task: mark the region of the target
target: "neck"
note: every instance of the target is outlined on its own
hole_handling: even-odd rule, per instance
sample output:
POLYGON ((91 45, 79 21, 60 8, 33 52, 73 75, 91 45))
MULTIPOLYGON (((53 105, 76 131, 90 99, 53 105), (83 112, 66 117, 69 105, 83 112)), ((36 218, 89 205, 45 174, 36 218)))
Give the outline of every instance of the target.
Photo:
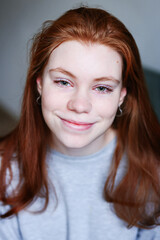
POLYGON ((116 134, 115 130, 111 129, 103 138, 97 138, 96 143, 96 147, 95 144, 95 140, 87 145, 83 147, 79 148, 69 148, 64 145, 60 144, 58 140, 54 138, 54 142, 51 147, 53 149, 65 155, 72 156, 86 156, 92 154, 93 154, 99 151, 115 138, 116 134))

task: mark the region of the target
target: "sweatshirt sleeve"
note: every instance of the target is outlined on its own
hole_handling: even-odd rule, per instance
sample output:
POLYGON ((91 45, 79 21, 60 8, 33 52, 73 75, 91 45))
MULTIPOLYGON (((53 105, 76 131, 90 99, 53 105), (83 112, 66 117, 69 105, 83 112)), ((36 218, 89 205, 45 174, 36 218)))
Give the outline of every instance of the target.
MULTIPOLYGON (((15 214, 13 217, 5 218, 4 219, 0 217, 0 240, 22 240, 21 233, 19 227, 18 217, 15 214)), ((13 186, 16 186, 18 182, 18 173, 16 164, 12 164, 13 175, 13 179, 11 184, 9 186, 7 190, 7 193, 9 196, 11 192, 12 194, 13 188, 14 190, 13 186)), ((2 202, 0 200, 0 214, 4 214, 8 210, 11 208, 8 206, 4 206, 2 202)), ((7 171, 6 178, 6 182, 8 181, 9 175, 9 171, 7 171)), ((0 166, 1 164, 1 156, 0 158, 0 166)))
POLYGON ((147 230, 149 229, 139 229, 139 231, 138 238, 135 240, 160 240, 160 226, 158 226, 155 228, 147 230))
POLYGON ((0 222, 0 240, 22 240, 22 239, 19 228, 18 220, 17 216, 13 216, 13 217, 2 219, 1 217, 0 222))
POLYGON ((160 226, 158 226, 155 230, 155 239, 153 240, 160 240, 160 226))

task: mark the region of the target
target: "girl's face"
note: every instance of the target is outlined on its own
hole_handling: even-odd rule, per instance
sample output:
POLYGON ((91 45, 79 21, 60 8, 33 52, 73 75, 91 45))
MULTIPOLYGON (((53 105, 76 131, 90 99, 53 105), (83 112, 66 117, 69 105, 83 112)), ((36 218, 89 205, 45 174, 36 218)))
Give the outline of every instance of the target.
POLYGON ((53 139, 53 148, 65 154, 72 155, 84 155, 93 153, 99 150, 111 140, 115 134, 111 126, 114 120, 118 107, 123 101, 126 94, 126 89, 122 87, 122 58, 116 51, 109 47, 99 44, 86 44, 75 41, 69 41, 63 43, 53 51, 46 66, 42 77, 37 79, 37 87, 42 99, 41 104, 43 116, 45 121, 52 133, 53 139))

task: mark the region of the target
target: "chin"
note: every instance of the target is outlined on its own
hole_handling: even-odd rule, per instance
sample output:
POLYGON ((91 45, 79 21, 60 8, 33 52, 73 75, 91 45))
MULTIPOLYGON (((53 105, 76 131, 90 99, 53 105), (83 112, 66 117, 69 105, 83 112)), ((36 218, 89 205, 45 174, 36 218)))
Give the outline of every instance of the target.
POLYGON ((69 143, 71 144, 68 143, 63 145, 66 147, 64 148, 73 149, 79 149, 84 148, 89 144, 79 143, 69 143))

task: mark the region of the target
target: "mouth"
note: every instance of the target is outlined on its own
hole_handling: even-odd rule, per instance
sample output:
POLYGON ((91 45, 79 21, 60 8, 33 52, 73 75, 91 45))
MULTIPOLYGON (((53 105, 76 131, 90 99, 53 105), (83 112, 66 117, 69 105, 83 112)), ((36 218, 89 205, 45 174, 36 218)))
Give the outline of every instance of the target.
POLYGON ((89 129, 95 124, 93 123, 83 122, 79 122, 70 120, 62 119, 61 117, 61 120, 65 126, 71 129, 80 131, 84 131, 89 129))

